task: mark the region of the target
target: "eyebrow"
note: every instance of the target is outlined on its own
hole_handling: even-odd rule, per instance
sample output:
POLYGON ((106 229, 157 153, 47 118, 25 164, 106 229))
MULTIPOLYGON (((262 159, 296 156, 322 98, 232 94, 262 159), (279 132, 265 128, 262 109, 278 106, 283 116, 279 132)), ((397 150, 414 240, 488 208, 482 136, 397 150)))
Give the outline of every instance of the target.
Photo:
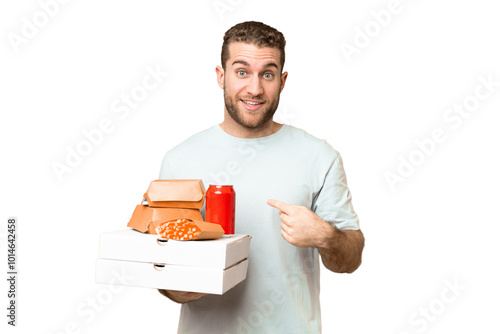
MULTIPOLYGON (((232 65, 237 64, 241 64, 245 66, 250 66, 250 64, 244 60, 235 60, 232 64, 232 65)), ((274 67, 278 70, 279 69, 278 65, 274 62, 270 62, 266 64, 265 64, 264 68, 270 67, 274 67)))

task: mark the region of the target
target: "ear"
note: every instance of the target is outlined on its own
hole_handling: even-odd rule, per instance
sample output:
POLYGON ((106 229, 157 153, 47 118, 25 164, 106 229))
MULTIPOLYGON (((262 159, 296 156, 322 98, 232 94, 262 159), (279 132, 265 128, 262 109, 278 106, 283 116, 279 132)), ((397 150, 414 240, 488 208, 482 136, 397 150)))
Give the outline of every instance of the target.
POLYGON ((224 69, 220 66, 216 66, 217 81, 219 86, 223 89, 224 89, 224 69))
POLYGON ((280 94, 284 88, 286 80, 288 76, 288 72, 285 72, 281 74, 281 81, 280 94))

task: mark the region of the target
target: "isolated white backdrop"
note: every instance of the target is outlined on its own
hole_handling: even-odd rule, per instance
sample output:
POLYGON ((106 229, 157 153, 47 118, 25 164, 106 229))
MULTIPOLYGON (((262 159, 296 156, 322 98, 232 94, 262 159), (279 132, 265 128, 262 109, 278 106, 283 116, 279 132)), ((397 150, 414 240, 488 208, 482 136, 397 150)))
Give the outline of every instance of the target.
MULTIPOLYGON (((123 228, 150 181, 157 178, 164 153, 185 138, 222 120, 223 110, 222 93, 214 78, 224 31, 243 20, 261 20, 281 30, 287 39, 286 69, 289 73, 277 118, 326 140, 342 154, 354 202, 366 240, 363 266, 350 276, 323 271, 321 296, 324 333, 497 333, 500 327, 495 319, 499 312, 498 236, 500 220, 497 208, 500 164, 498 160, 500 87, 493 85, 487 98, 473 100, 481 77, 500 82, 500 57, 498 8, 489 0, 451 1, 410 0, 318 1, 208 0, 204 1, 27 1, 1 2, 0 122, 1 150, 1 249, 5 250, 7 216, 16 216, 19 221, 18 328, 6 326, 6 280, 1 281, 2 327, 13 333, 175 333, 179 307, 151 289, 125 288, 116 294, 93 280, 99 233, 123 228), (76 149, 85 139, 85 134, 107 121, 108 132, 94 147, 79 147, 90 152, 59 180, 52 166, 55 161, 64 164, 69 149, 76 149), (168 73, 161 83, 142 97, 138 94, 149 69, 168 73), (427 146, 427 155, 418 152, 416 141, 428 140, 436 129, 441 129, 442 142, 427 146), (120 99, 134 91, 142 98, 126 115, 120 99), (446 110, 466 102, 472 110, 465 118, 446 110), (391 190, 386 173, 405 174, 391 190), (418 166, 400 166, 400 159, 411 160, 418 166), (356 53, 342 53, 348 43, 356 53)), ((488 90, 479 88, 484 97, 488 90)))

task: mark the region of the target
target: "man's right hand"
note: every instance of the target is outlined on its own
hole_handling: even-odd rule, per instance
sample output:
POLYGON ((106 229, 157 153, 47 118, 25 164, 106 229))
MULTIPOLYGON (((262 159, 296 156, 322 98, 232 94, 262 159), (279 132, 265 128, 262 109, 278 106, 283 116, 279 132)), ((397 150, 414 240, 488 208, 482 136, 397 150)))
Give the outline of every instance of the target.
POLYGON ((208 295, 205 293, 200 293, 181 291, 170 290, 158 289, 160 293, 173 301, 177 303, 185 303, 196 300, 202 297, 208 295))

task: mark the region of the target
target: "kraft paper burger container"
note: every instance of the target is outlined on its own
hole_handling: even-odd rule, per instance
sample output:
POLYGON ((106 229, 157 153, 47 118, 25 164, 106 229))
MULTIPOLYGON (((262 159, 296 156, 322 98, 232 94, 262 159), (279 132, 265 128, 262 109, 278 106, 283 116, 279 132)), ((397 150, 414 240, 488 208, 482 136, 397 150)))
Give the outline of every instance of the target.
POLYGON ((106 284, 116 284, 161 289, 217 294, 221 295, 245 279, 248 266, 248 256, 251 237, 247 235, 236 234, 232 235, 223 235, 220 239, 179 241, 162 239, 157 235, 147 234, 130 229, 100 234, 99 251, 99 258, 96 263, 96 282, 106 284), (127 279, 118 280, 113 278, 119 273, 127 279))
POLYGON ((184 218, 196 220, 203 220, 200 210, 202 208, 205 198, 205 188, 201 179, 191 179, 169 180, 155 180, 151 182, 146 192, 143 196, 142 205, 137 205, 127 226, 146 233, 155 234, 154 227, 150 221, 161 220, 165 221, 167 220, 184 218))
POLYGON ((205 189, 202 180, 187 180, 155 180, 151 182, 149 187, 144 195, 144 199, 147 203, 149 207, 176 208, 191 209, 202 209, 205 198, 205 189))

